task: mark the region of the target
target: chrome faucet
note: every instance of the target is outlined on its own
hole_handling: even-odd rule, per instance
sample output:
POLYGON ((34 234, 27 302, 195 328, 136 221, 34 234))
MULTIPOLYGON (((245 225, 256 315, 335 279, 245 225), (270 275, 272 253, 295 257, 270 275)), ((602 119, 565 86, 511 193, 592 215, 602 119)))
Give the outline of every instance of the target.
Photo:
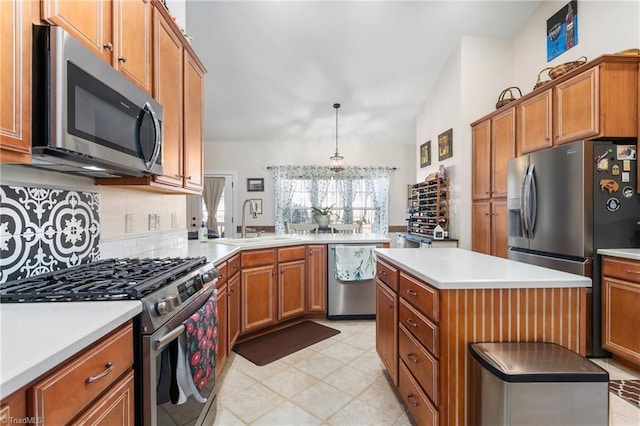
POLYGON ((244 201, 242 208, 242 214, 241 233, 241 237, 245 239, 246 235, 247 229, 245 225, 245 213, 246 205, 249 204, 250 206, 250 213, 255 220, 257 217, 257 204, 250 199, 248 199, 244 201))

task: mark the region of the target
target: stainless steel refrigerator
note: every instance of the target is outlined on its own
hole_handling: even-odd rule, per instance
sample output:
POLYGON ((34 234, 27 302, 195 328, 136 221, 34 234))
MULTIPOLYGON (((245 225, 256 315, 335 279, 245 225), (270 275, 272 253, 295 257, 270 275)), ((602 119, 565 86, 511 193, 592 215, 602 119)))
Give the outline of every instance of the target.
POLYGON ((596 249, 640 247, 640 198, 637 192, 636 165, 636 139, 619 141, 589 141, 577 142, 539 151, 510 160, 508 164, 508 229, 509 259, 582 275, 592 278, 591 309, 587 324, 592 326, 587 332, 587 351, 591 356, 604 356, 609 354, 601 348, 601 281, 600 260, 596 249))

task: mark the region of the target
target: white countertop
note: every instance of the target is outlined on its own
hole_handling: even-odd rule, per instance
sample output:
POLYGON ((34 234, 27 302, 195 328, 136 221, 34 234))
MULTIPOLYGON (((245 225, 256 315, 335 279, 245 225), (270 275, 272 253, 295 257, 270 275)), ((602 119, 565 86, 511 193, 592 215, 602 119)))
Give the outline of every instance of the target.
POLYGON ((628 248, 626 249, 598 249, 597 252, 598 254, 623 258, 635 260, 640 260, 640 249, 636 248, 628 248))
POLYGON ((542 288, 575 287, 591 287, 591 279, 581 276, 567 273, 457 248, 431 248, 427 249, 413 248, 391 248, 389 249, 376 249, 377 255, 382 259, 388 261, 433 286, 442 289, 478 289, 501 288, 542 288))
POLYGON ((268 235, 270 236, 247 238, 244 245, 236 239, 228 239, 224 238, 207 240, 206 242, 201 242, 194 240, 189 241, 186 255, 193 257, 204 256, 211 262, 215 264, 225 260, 237 253, 246 250, 286 246, 304 244, 363 244, 388 243, 391 241, 388 237, 370 234, 327 234, 296 234, 281 236, 268 235))
POLYGON ((96 341, 141 312, 142 306, 141 301, 90 301, 85 302, 17 303, 4 303, 0 305, 0 397, 5 397, 24 386, 96 341))

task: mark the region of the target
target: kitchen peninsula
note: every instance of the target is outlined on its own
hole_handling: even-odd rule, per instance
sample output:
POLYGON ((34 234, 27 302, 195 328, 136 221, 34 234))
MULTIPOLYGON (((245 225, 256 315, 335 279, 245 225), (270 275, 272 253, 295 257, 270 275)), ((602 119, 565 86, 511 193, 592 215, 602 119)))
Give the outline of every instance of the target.
POLYGON ((377 300, 376 347, 391 378, 398 388, 401 397, 417 423, 423 425, 458 425, 467 423, 467 401, 471 390, 467 389, 468 343, 479 342, 531 341, 556 343, 582 355, 586 354, 587 316, 591 279, 583 277, 456 248, 433 248, 429 249, 377 249, 377 300))

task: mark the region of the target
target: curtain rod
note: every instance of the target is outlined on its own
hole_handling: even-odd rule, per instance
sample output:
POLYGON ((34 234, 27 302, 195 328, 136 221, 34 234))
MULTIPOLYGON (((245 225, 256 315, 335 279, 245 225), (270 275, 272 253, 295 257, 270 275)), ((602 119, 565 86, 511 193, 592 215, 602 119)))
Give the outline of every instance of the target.
MULTIPOLYGON (((351 166, 354 167, 379 167, 386 168, 392 170, 397 170, 397 167, 378 166, 351 166)), ((272 169, 279 166, 267 166, 267 169, 272 169)), ((323 166, 327 168, 329 167, 327 166, 323 166)), ((301 166, 299 167, 303 167, 305 166, 301 166)), ((349 167, 348 165, 347 167, 349 167)))

